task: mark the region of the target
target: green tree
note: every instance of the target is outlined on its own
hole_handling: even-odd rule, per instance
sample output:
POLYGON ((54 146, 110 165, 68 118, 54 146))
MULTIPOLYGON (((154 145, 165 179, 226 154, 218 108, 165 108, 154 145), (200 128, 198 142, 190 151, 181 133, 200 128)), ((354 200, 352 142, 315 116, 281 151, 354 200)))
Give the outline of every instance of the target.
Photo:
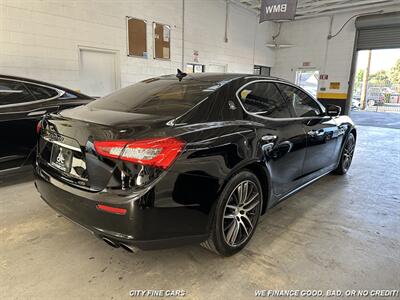
POLYGON ((381 70, 369 76, 369 82, 375 84, 384 85, 388 85, 390 80, 387 71, 383 70, 381 70))
POLYGON ((392 83, 397 85, 400 84, 400 59, 398 59, 394 66, 390 69, 389 76, 390 79, 392 83))
POLYGON ((361 87, 364 73, 364 70, 363 69, 359 69, 356 74, 354 85, 354 89, 355 91, 359 91, 361 87))
POLYGON ((357 72, 356 79, 357 82, 362 82, 364 74, 364 70, 363 69, 359 69, 357 72))

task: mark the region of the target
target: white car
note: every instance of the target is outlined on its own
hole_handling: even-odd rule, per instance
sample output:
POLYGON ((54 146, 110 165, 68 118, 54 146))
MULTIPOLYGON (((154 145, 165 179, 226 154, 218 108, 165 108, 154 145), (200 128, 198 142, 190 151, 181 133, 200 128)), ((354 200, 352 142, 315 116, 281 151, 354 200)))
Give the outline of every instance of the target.
POLYGON ((351 105, 352 110, 357 110, 361 109, 361 102, 358 100, 353 98, 352 101, 352 107, 351 105))

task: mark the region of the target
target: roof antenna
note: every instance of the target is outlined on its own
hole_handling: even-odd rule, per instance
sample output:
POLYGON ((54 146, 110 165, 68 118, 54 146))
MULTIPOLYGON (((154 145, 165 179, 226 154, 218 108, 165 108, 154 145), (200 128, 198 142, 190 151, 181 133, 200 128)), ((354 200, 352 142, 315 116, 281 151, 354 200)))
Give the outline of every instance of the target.
POLYGON ((176 76, 179 80, 179 82, 185 77, 187 76, 187 73, 182 72, 180 69, 177 69, 177 73, 176 76))

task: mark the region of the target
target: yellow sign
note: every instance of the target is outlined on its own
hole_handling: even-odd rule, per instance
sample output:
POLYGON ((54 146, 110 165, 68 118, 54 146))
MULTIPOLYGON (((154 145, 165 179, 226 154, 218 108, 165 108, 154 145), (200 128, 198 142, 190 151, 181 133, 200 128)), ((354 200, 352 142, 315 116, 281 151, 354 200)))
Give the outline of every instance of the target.
POLYGON ((340 89, 340 82, 330 82, 330 89, 340 89))

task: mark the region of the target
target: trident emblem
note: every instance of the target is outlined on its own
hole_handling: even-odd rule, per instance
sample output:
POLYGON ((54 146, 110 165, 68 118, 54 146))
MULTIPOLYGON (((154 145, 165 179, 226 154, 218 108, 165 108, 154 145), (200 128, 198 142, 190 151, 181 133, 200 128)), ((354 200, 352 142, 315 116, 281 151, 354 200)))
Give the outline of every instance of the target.
POLYGON ((56 159, 56 161, 60 164, 64 164, 65 159, 64 159, 61 148, 59 152, 59 153, 56 159))

